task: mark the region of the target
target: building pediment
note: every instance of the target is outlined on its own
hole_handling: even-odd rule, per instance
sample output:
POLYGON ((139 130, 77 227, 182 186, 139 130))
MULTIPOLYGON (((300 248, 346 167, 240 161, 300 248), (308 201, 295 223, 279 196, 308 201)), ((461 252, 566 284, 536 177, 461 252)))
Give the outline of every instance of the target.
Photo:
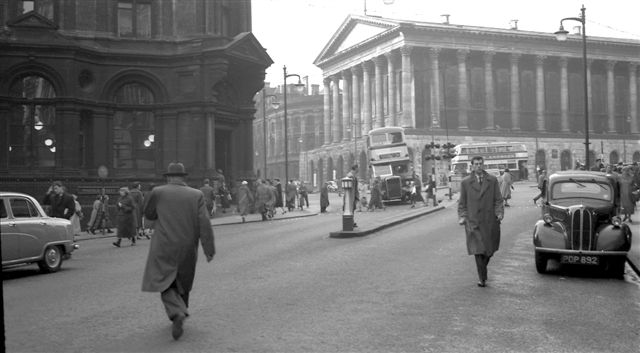
POLYGON ((230 43, 225 46, 225 53, 228 55, 268 67, 274 62, 267 53, 264 47, 259 42, 252 33, 245 32, 237 35, 230 43))
POLYGON ((393 20, 385 19, 376 17, 349 15, 343 23, 338 29, 323 49, 314 62, 316 65, 337 53, 341 52, 367 40, 373 38, 394 28, 398 27, 399 23, 393 20))
POLYGON ((38 13, 34 11, 30 11, 18 17, 7 23, 7 27, 18 28, 26 28, 47 29, 55 31, 59 28, 55 23, 38 13))

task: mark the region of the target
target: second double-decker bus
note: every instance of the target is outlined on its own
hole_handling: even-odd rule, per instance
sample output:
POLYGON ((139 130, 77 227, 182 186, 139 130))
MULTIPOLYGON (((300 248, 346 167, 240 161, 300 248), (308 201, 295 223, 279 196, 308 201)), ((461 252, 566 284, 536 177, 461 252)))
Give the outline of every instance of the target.
POLYGON ((410 180, 413 180, 408 149, 405 139, 404 130, 402 127, 384 127, 374 129, 369 131, 367 141, 367 147, 372 179, 379 177, 382 183, 382 197, 383 201, 404 201, 408 198, 410 180))
POLYGON ((455 155, 451 161, 451 170, 452 178, 460 179, 470 173, 471 167, 471 159, 475 156, 482 156, 484 160, 484 169, 489 173, 496 175, 508 168, 515 180, 520 180, 526 178, 526 171, 528 160, 528 151, 524 144, 517 142, 488 142, 486 143, 476 143, 460 144, 454 147, 455 155))

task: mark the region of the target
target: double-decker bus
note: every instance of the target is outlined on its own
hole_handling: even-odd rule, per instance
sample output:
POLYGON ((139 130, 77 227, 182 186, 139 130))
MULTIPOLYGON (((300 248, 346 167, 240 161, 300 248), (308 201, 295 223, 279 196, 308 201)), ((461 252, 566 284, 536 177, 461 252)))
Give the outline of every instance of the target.
POLYGON ((369 131, 367 141, 367 147, 372 179, 380 177, 382 184, 382 197, 383 201, 405 201, 408 197, 410 180, 413 180, 410 168, 410 160, 403 127, 384 127, 374 129, 369 131))
POLYGON ((451 161, 451 170, 452 178, 460 179, 470 173, 471 167, 471 159, 475 156, 482 156, 484 160, 484 169, 489 173, 496 175, 508 168, 515 180, 522 180, 526 175, 522 175, 527 168, 528 158, 528 151, 524 144, 516 142, 488 142, 486 143, 477 143, 461 144, 454 147, 455 155, 451 161))

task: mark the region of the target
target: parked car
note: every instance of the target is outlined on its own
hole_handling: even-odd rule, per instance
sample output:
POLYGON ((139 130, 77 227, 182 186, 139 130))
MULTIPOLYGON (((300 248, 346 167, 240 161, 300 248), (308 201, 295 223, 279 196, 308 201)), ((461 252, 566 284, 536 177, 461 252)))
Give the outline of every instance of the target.
POLYGON ((632 233, 628 225, 622 222, 618 214, 619 193, 616 177, 600 172, 573 170, 554 173, 548 177, 542 209, 542 219, 535 224, 533 235, 536 268, 539 273, 545 273, 548 260, 555 259, 562 264, 580 265, 604 268, 611 276, 620 277, 624 274, 626 257, 631 245, 632 233))
POLYGON ((49 217, 35 198, 25 194, 9 192, 0 192, 0 221, 2 248, 2 268, 22 264, 37 263, 43 272, 54 272, 59 270, 64 260, 69 259, 73 251, 79 247, 74 242, 74 236, 70 220, 49 217))

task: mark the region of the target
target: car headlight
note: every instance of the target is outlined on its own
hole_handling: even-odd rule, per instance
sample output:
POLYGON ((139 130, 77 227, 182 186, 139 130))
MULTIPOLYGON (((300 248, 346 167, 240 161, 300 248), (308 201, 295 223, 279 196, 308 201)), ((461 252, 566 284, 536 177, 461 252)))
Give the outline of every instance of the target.
POLYGON ((543 218, 543 220, 547 225, 551 225, 553 219, 551 215, 547 213, 545 213, 542 218, 543 218))
POLYGON ((617 227, 621 226, 622 222, 621 218, 618 216, 613 216, 611 220, 612 224, 617 227))

